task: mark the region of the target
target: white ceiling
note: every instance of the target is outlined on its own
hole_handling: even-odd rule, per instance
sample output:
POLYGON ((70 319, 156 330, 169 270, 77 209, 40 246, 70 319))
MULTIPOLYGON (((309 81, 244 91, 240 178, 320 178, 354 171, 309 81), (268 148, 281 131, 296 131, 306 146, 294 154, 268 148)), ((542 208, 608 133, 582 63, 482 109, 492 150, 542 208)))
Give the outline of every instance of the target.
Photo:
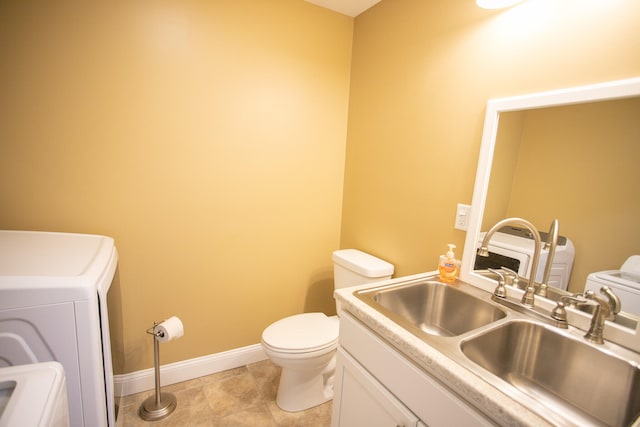
POLYGON ((353 17, 357 16, 377 3, 382 0, 304 0, 306 1, 331 10, 353 17))

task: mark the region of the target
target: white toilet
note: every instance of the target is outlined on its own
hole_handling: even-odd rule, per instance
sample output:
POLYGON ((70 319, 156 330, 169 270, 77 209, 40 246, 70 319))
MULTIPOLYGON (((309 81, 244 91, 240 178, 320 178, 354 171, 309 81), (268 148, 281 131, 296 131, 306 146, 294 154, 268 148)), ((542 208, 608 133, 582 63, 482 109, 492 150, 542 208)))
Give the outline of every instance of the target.
MULTIPOLYGON (((337 316, 328 317, 323 313, 304 313, 279 320, 267 327, 262 333, 262 345, 269 359, 282 368, 276 402, 281 409, 291 412, 304 410, 323 403, 333 398, 333 380, 335 368, 335 353, 338 343, 339 320, 337 316)), ((342 288, 389 279, 393 275, 394 265, 355 249, 336 250, 333 254, 335 288, 342 288)))

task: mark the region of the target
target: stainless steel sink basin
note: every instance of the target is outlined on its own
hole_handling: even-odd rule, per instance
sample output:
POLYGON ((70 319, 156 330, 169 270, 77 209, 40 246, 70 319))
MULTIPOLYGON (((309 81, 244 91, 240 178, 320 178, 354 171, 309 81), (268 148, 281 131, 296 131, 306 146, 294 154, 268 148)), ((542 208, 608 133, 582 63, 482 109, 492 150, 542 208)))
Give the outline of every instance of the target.
POLYGON ((472 295, 459 289, 454 285, 449 285, 436 281, 427 281, 398 286, 378 288, 355 292, 356 296, 397 323, 414 333, 448 337, 460 335, 505 317, 506 313, 497 306, 472 295))
POLYGON ((628 360, 616 356, 602 347, 597 347, 567 333, 561 332, 541 324, 520 320, 506 323, 470 338, 462 340, 460 347, 466 357, 493 375, 481 375, 490 382, 503 389, 510 386, 530 397, 543 406, 554 416, 559 416, 558 424, 566 424, 567 419, 576 425, 594 425, 627 426, 640 415, 640 369, 637 358, 628 360))

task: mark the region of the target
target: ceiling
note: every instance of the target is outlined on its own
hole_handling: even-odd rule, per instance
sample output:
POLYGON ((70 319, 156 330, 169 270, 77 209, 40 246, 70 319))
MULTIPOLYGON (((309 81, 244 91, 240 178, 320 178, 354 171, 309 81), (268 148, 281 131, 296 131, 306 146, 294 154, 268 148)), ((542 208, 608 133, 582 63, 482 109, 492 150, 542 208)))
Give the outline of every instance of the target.
POLYGON ((328 9, 333 10, 342 14, 354 17, 368 9, 377 3, 382 0, 304 0, 306 1, 328 9))

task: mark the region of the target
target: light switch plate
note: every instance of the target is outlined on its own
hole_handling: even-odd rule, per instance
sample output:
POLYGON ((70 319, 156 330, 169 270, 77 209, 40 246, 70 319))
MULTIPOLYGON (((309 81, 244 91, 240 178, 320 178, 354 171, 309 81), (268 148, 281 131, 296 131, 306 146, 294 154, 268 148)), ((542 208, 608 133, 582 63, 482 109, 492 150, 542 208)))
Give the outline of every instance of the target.
POLYGON ((469 205, 458 203, 457 206, 455 222, 454 228, 459 230, 466 231, 468 227, 469 215, 471 206, 469 205))

